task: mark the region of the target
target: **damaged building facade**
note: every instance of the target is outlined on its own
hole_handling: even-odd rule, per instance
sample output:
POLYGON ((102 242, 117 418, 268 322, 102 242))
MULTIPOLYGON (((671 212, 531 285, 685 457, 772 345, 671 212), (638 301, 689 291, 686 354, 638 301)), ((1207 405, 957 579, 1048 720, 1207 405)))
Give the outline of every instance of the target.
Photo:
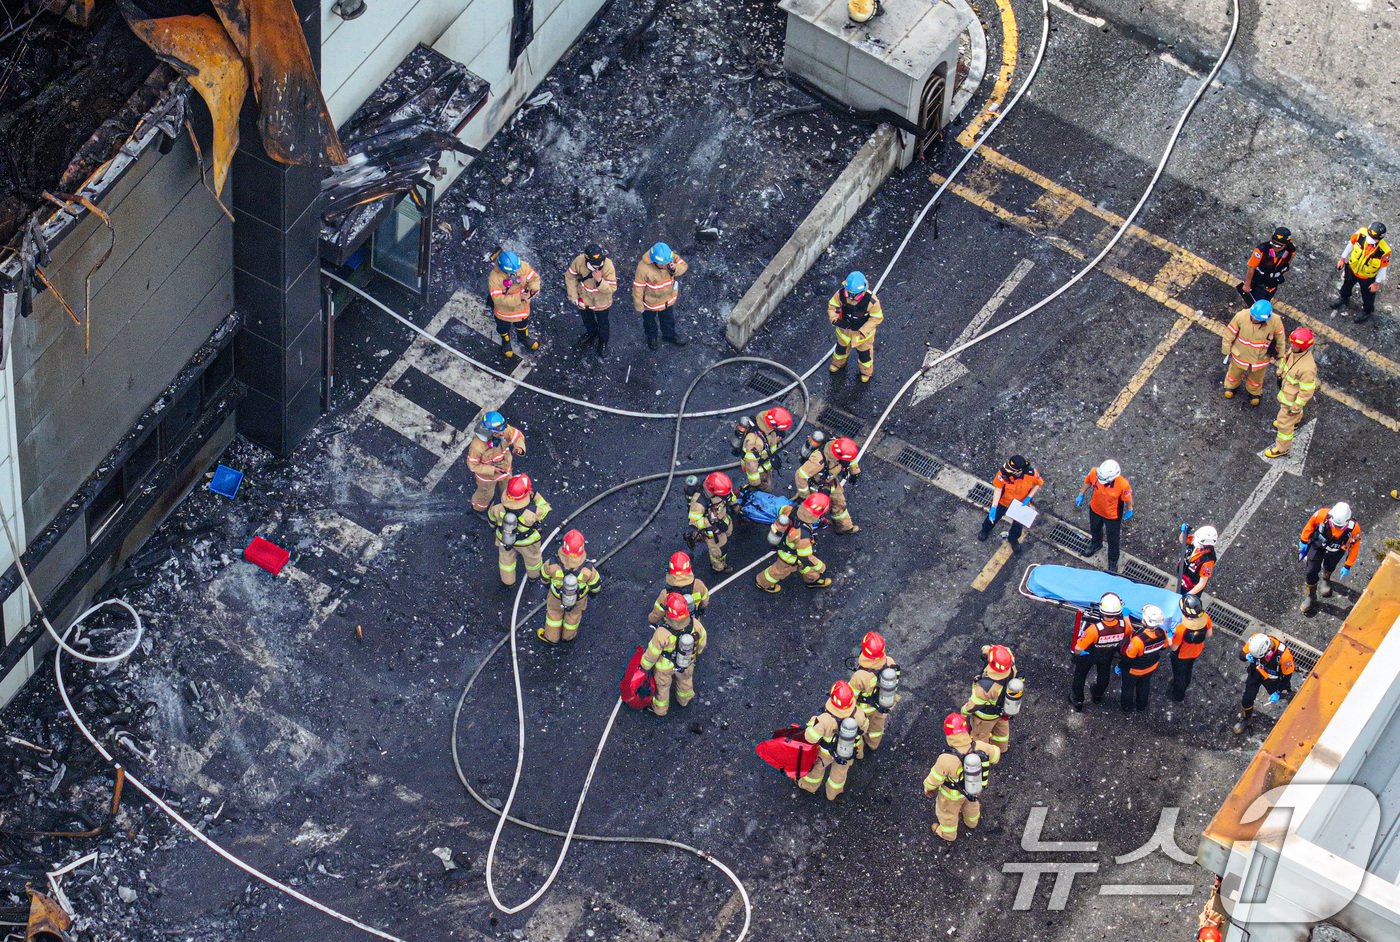
MULTIPOLYGON (((65 20, 41 3, 6 2, 5 13, 24 27, 5 39, 0 54, 17 79, 3 87, 7 137, 49 135, 50 162, 5 163, 11 180, 0 196, 0 301, 4 306, 0 377, 0 509, 53 624, 65 626, 145 540, 239 432, 280 455, 289 454, 323 414, 333 379, 333 306, 323 289, 322 264, 365 277, 376 271, 410 287, 424 280, 432 204, 597 16, 604 0, 159 0, 139 5, 98 0, 71 5, 65 20), (274 80, 279 44, 266 37, 299 20, 326 124, 320 140, 303 126, 293 102, 270 105, 286 89, 274 80), (63 104, 87 95, 81 124, 63 104), (327 159, 304 153, 309 138, 327 159), (238 82, 247 83, 246 97, 230 97, 238 82)), ((0 706, 13 697, 51 648, 26 597, 9 540, 0 540, 4 646, 0 650, 0 706)))

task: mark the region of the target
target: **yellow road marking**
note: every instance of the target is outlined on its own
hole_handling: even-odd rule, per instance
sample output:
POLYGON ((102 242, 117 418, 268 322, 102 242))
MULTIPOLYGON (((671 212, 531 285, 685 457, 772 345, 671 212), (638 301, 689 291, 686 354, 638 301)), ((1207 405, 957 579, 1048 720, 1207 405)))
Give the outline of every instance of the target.
POLYGON ((1122 414, 1190 327, 1193 320, 1180 315, 1165 335, 1146 359, 1135 374, 1096 423, 1099 428, 1107 430, 1122 414))
POLYGON ((972 589, 980 592, 985 591, 992 581, 1012 556, 1013 552, 1009 543, 1003 543, 994 554, 971 584, 972 589))
POLYGON ((1010 0, 997 0, 1002 28, 1002 67, 985 108, 975 116, 958 136, 957 141, 964 147, 971 147, 987 123, 991 121, 999 111, 1009 91, 1018 55, 1018 26, 1010 0))

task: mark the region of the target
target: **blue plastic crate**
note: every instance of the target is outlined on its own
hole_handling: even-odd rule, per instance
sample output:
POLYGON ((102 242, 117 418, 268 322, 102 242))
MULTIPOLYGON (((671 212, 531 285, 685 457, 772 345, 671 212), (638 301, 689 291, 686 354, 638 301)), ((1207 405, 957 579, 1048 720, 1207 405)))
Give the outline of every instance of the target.
POLYGON ((244 477, 243 472, 228 467, 222 464, 218 464, 209 485, 209 490, 230 500, 235 499, 244 477))

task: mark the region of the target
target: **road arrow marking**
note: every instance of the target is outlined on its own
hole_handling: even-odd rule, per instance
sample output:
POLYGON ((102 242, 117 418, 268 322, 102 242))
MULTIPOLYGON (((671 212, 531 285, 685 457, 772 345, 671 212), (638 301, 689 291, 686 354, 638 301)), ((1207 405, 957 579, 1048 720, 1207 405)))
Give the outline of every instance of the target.
MULTIPOLYGON (((991 318, 1034 266, 1034 261, 1023 259, 957 337, 950 348, 960 346, 981 332, 991 318)), ((956 360, 948 360, 933 368, 920 379, 913 390, 911 404, 917 404, 951 385, 968 372, 967 368, 956 360)), ((942 351, 930 348, 924 360, 925 367, 942 355, 942 351)))
POLYGON ((1277 459, 1262 459, 1269 463, 1269 469, 1218 538, 1215 554, 1220 557, 1239 536, 1250 519, 1264 503, 1272 490, 1285 473, 1301 477, 1309 446, 1314 435, 1317 420, 1313 419, 1302 426, 1296 434, 1292 450, 1286 457, 1277 459))

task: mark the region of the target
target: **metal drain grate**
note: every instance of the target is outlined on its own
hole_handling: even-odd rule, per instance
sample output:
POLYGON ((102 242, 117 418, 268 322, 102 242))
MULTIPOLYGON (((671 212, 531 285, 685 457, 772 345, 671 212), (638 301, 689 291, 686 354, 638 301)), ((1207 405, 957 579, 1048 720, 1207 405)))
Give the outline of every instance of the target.
POLYGON ((984 483, 978 483, 968 493, 968 499, 979 506, 989 508, 991 503, 992 498, 995 492, 993 488, 984 483))
POLYGON ((1215 626, 1220 628, 1239 639, 1243 640, 1249 630, 1249 620, 1247 616, 1235 609, 1217 601, 1211 601, 1207 607, 1207 611, 1211 616, 1215 626))
POLYGON ((1298 671, 1303 674, 1309 673, 1315 669, 1318 660, 1318 656, 1313 655, 1310 651, 1300 650, 1296 645, 1289 643, 1288 647, 1294 653, 1295 665, 1298 671))
POLYGON ((1167 587, 1171 578, 1153 568, 1134 560, 1128 560, 1123 567, 1122 575, 1136 582, 1161 588, 1167 587))
POLYGON ((863 423, 859 420, 830 406, 823 406, 818 415, 818 424, 827 430, 839 436, 857 438, 863 428, 863 423))
POLYGON ((1056 524, 1051 530, 1049 539, 1053 543, 1078 554, 1083 555, 1090 545, 1090 540, 1087 534, 1062 522, 1056 524))
POLYGON ((753 389, 766 396, 774 396, 788 384, 783 380, 769 373, 760 370, 754 372, 747 382, 748 387, 753 389))
POLYGON ((896 458, 896 463, 915 474, 930 480, 935 479, 942 469, 942 465, 931 457, 913 448, 905 446, 896 458))

